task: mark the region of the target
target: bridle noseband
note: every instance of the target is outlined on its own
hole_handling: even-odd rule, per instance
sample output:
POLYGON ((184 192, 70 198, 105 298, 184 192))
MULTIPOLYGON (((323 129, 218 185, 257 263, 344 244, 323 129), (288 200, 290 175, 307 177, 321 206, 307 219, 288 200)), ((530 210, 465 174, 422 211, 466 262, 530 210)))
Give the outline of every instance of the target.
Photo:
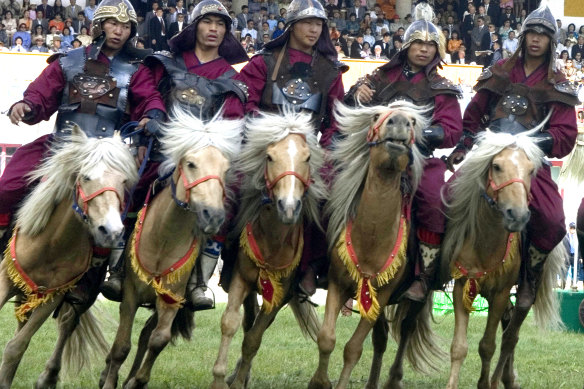
POLYGON ((118 199, 120 206, 120 212, 122 212, 124 207, 122 199, 118 192, 117 188, 111 187, 104 187, 88 195, 86 195, 82 188, 78 180, 73 190, 73 203, 72 208, 81 218, 85 223, 89 223, 89 217, 87 213, 88 211, 89 202, 95 198, 103 193, 110 191, 115 193, 118 199), (78 202, 79 197, 82 201, 84 205, 81 207, 78 202))
POLYGON ((313 181, 310 176, 310 172, 307 178, 302 177, 300 174, 295 171, 286 171, 280 174, 271 181, 268 176, 267 165, 266 166, 264 175, 265 177, 266 187, 268 191, 269 197, 272 198, 273 194, 273 189, 279 181, 283 178, 287 176, 293 176, 300 180, 304 186, 304 193, 306 193, 313 181))
POLYGON ((223 182, 220 176, 216 175, 208 175, 191 182, 188 182, 186 176, 185 176, 181 166, 179 165, 178 169, 180 178, 182 178, 183 186, 185 190, 185 200, 184 202, 178 199, 176 195, 176 185, 173 179, 169 180, 171 181, 172 196, 176 204, 183 209, 192 212, 192 210, 188 203, 190 196, 190 190, 198 185, 202 183, 213 179, 218 180, 221 186, 223 192, 223 196, 225 199, 225 187, 223 182))
POLYGON ((493 197, 489 196, 485 191, 483 195, 491 207, 495 207, 497 204, 497 200, 498 192, 502 189, 514 183, 521 183, 524 187, 526 193, 527 203, 531 202, 532 196, 524 180, 519 178, 512 178, 498 185, 494 181, 492 177, 492 167, 490 167, 488 173, 488 179, 487 186, 493 190, 493 197))
MULTIPOLYGON (((389 137, 384 138, 380 140, 380 130, 381 126, 388 118, 394 111, 389 111, 379 117, 374 125, 371 126, 368 132, 367 137, 367 143, 369 147, 373 147, 388 141, 392 142, 396 141, 396 139, 389 137)), ((415 141, 413 125, 410 125, 410 129, 411 137, 410 142, 412 145, 415 141)))

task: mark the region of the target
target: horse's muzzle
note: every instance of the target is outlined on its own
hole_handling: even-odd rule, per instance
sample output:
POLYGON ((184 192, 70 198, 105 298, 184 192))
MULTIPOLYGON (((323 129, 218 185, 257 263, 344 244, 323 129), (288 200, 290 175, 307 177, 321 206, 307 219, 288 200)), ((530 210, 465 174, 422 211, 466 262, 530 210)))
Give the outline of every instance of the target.
POLYGON ((209 207, 201 206, 197 208, 197 223, 199 228, 206 234, 215 234, 219 229, 225 220, 225 210, 222 208, 209 207))
POLYGON ((523 209, 512 207, 508 207, 500 210, 503 214, 504 225, 506 229, 510 232, 517 232, 523 230, 528 222, 530 218, 530 213, 529 209, 523 209))

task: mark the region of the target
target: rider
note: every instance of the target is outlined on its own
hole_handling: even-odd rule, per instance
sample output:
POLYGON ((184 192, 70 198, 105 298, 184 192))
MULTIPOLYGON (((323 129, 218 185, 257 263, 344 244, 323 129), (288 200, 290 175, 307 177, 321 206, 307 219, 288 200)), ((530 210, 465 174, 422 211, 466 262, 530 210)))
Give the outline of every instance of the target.
POLYGON ((405 33, 403 47, 391 60, 357 82, 349 91, 345 99, 346 103, 375 105, 386 104, 398 100, 407 100, 417 105, 432 107, 428 114, 431 121, 430 126, 423 131, 423 139, 416 144, 426 157, 423 173, 412 203, 413 216, 419 241, 419 257, 414 281, 403 296, 413 301, 424 301, 434 280, 440 256, 440 246, 445 227, 445 221, 440 194, 443 185, 446 166, 442 160, 433 157, 434 148, 452 148, 462 133, 462 121, 460 107, 456 98, 462 93, 459 88, 443 77, 436 73, 445 55, 445 43, 441 29, 431 23, 432 9, 424 2, 415 7, 417 20, 412 23, 405 33))
POLYGON ((164 111, 164 105, 158 93, 152 94, 157 89, 146 83, 137 83, 134 75, 140 62, 150 51, 134 49, 129 40, 136 34, 137 26, 136 14, 129 0, 103 0, 95 12, 92 30, 93 43, 87 47, 75 49, 65 54, 56 54, 48 58, 49 64, 24 93, 24 98, 12 106, 8 114, 12 123, 17 124, 21 121, 30 125, 49 119, 53 113, 58 112, 55 127, 55 133, 43 136, 17 150, 0 179, 0 235, 8 229, 13 214, 25 196, 32 188, 26 176, 37 167, 50 150, 52 142, 69 131, 74 122, 90 137, 111 137, 117 129, 129 119, 140 120, 141 127, 152 117, 164 111))
MULTIPOLYGON (((195 8, 191 16, 192 22, 168 42, 171 51, 161 51, 147 57, 136 75, 136 79, 154 83, 158 88, 169 110, 175 103, 203 120, 211 119, 221 107, 226 96, 233 95, 235 100, 224 112, 225 117, 240 117, 244 115, 243 107, 247 94, 245 83, 232 79, 237 73, 231 65, 249 60, 246 52, 230 31, 232 25, 232 21, 226 8, 217 0, 203 0, 195 8)), ((216 265, 222 242, 217 240, 209 240, 191 275, 187 289, 187 298, 194 310, 208 309, 213 307, 213 299, 205 296, 208 281, 212 274, 216 265)), ((104 284, 101 291, 107 297, 118 302, 121 298, 123 271, 122 260, 110 265, 110 277, 104 284)), ((150 157, 149 171, 156 172, 161 156, 155 152, 150 157)), ((146 130, 151 136, 158 133, 157 119, 147 123, 146 130)))
MULTIPOLYGON (((316 131, 321 133, 320 144, 326 148, 330 147, 335 134, 338 130, 332 114, 335 101, 343 99, 344 91, 341 74, 349 68, 337 60, 337 54, 330 38, 326 14, 320 2, 311 0, 294 0, 290 3, 286 16, 286 25, 284 33, 277 38, 265 44, 264 49, 250 60, 243 68, 237 78, 245 82, 248 87, 249 97, 245 107, 245 112, 276 112, 284 106, 312 113, 316 131)), ((306 294, 313 294, 315 290, 315 267, 323 267, 324 262, 310 259, 324 259, 326 255, 326 244, 324 236, 317 236, 317 229, 309 227, 305 230, 305 251, 300 266, 305 276, 300 285, 306 294)), ((233 99, 228 99, 225 105, 229 106, 233 99)))
MULTIPOLYGON (((556 44, 554 37, 557 31, 556 21, 548 7, 543 4, 525 19, 520 33, 518 50, 509 59, 501 61, 483 71, 475 88, 477 92, 465 110, 463 122, 465 131, 456 148, 448 159, 449 167, 462 161, 467 151, 472 148, 474 135, 488 127, 491 131, 517 133, 526 131, 541 123, 548 113, 553 112, 544 129, 535 136, 540 147, 548 157, 562 158, 568 154, 574 146, 577 134, 576 118, 573 107, 578 104, 576 90, 555 67, 554 57, 556 44)), ((545 261, 550 251, 561 242, 566 233, 562 201, 556 185, 552 179, 549 164, 544 164, 531 183, 530 220, 527 226, 528 258, 524 258, 517 296, 517 306, 525 310, 533 304, 545 261)))

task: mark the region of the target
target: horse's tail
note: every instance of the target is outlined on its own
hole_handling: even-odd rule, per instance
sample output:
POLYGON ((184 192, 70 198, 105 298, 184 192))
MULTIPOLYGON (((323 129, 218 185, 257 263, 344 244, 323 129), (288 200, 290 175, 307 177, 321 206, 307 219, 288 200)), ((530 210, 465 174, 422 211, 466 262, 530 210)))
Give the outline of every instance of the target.
POLYGON ((550 253, 544 264, 543 272, 541 281, 533 308, 536 322, 539 328, 562 329, 564 326, 559 313, 559 300, 558 295, 553 289, 557 282, 557 275, 562 274, 565 269, 565 259, 568 255, 564 245, 560 242, 550 253))
MULTIPOLYGON (((439 337, 433 330, 431 324, 433 320, 432 312, 433 304, 433 291, 427 296, 427 301, 417 315, 410 318, 409 328, 413 327, 410 338, 405 351, 405 356, 416 371, 427 374, 433 371, 437 371, 443 366, 443 362, 447 355, 441 348, 438 343, 439 337)), ((411 315, 410 309, 414 308, 410 300, 403 299, 396 305, 390 305, 385 308, 385 314, 390 324, 389 328, 392 338, 399 343, 402 333, 402 323, 411 315)))
POLYGON ((195 326, 194 317, 194 312, 186 307, 183 307, 178 310, 171 327, 171 341, 174 345, 174 341, 180 336, 186 340, 190 340, 192 335, 193 330, 195 326))
POLYGON ((312 304, 308 302, 300 302, 298 296, 294 295, 288 304, 292 310, 302 332, 305 337, 309 337, 316 342, 319 330, 320 330, 321 324, 317 314, 316 310, 312 304))
MULTIPOLYGON (((101 328, 101 320, 97 317, 108 317, 103 315, 98 306, 94 305, 79 317, 79 323, 66 342, 64 347, 62 359, 65 374, 78 373, 82 369, 91 365, 92 360, 103 360, 109 349, 108 343, 104 337, 101 328), (93 313, 98 310, 98 315, 93 313)), ((57 321, 59 326, 71 320, 76 320, 77 314, 74 307, 70 304, 64 303, 59 311, 57 321)))

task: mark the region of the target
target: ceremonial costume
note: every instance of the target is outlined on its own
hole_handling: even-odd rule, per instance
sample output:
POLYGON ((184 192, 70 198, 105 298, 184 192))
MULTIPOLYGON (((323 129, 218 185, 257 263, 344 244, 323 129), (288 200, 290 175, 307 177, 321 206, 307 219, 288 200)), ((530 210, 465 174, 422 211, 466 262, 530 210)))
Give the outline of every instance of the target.
POLYGON ((410 26, 404 35, 404 43, 402 51, 395 55, 390 62, 380 67, 353 86, 345 98, 346 104, 358 104, 355 94, 360 85, 364 83, 375 92, 369 105, 384 105, 397 100, 406 100, 420 106, 428 106, 432 107, 428 115, 431 120, 430 126, 423 131, 423 140, 416 143, 425 156, 424 169, 419 185, 413 197, 412 214, 420 243, 420 260, 418 265, 421 270, 416 276, 422 281, 421 288, 412 293, 406 292, 406 297, 415 300, 423 300, 433 279, 439 256, 439 247, 445 227, 445 219, 441 195, 447 164, 432 155, 435 148, 452 148, 462 133, 462 121, 460 108, 457 99, 461 92, 459 88, 443 77, 437 74, 437 68, 446 52, 441 30, 424 18, 424 12, 431 12, 426 9, 427 4, 420 4, 416 9, 417 20, 410 26), (414 41, 433 42, 436 46, 436 54, 430 63, 417 73, 411 72, 408 60, 408 50, 414 41))
POLYGON ((111 59, 101 52, 105 37, 101 30, 101 23, 111 17, 124 23, 130 21, 134 34, 136 30, 136 15, 130 3, 126 0, 104 0, 96 11, 93 30, 94 40, 91 46, 73 50, 66 54, 55 54, 48 59, 49 64, 37 79, 31 83, 25 92, 23 100, 31 109, 22 120, 31 125, 49 119, 53 113, 58 112, 54 134, 43 136, 17 150, 0 179, 0 227, 7 227, 10 222, 11 215, 31 188, 25 176, 37 167, 50 148, 50 143, 66 134, 75 123, 90 137, 109 137, 125 122, 131 118, 135 120, 158 110, 164 110, 163 104, 152 83, 142 82, 138 83, 132 75, 137 71, 139 63, 149 51, 135 49, 129 43, 111 59))
MULTIPOLYGON (((576 91, 560 72, 555 72, 553 57, 555 50, 554 36, 557 31, 555 20, 547 7, 540 7, 526 18, 522 28, 518 50, 510 59, 501 61, 483 72, 475 89, 477 93, 466 109, 463 120, 465 132, 455 152, 460 152, 471 148, 474 135, 488 127, 491 131, 517 133, 527 131, 541 123, 549 112, 553 110, 550 119, 542 131, 535 136, 540 147, 548 157, 562 158, 568 154, 574 146, 577 135, 577 128, 574 107, 578 102, 576 91), (527 76, 524 69, 526 53, 525 35, 530 32, 547 35, 551 39, 546 59, 541 66, 527 76)), ((529 241, 529 259, 525 258, 518 294, 517 306, 529 307, 533 302, 543 264, 548 253, 561 242, 566 233, 562 201, 556 184, 552 181, 550 165, 545 163, 531 182, 530 220, 527 225, 527 237, 529 241), (534 295, 527 296, 528 291, 534 295)))

